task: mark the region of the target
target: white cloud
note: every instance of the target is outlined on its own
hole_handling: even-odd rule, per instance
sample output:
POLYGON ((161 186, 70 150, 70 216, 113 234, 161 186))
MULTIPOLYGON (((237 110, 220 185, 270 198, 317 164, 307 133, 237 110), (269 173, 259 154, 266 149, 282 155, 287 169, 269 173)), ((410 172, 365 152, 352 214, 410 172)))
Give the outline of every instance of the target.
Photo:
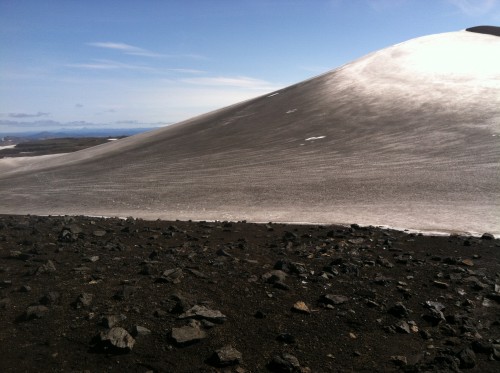
POLYGON ((141 65, 127 64, 115 61, 107 60, 94 60, 94 62, 89 63, 85 63, 69 64, 65 66, 69 67, 86 69, 99 70, 111 70, 122 69, 135 70, 152 71, 156 70, 147 66, 141 65))
POLYGON ((130 45, 124 43, 104 42, 96 42, 92 43, 87 43, 88 45, 102 48, 115 49, 127 52, 143 51, 143 49, 141 48, 130 45))
POLYGON ((49 116, 50 114, 46 112, 40 112, 40 111, 34 114, 26 113, 9 113, 8 116, 12 118, 35 118, 40 117, 49 116))
POLYGON ((149 57, 162 58, 177 58, 200 59, 206 59, 205 57, 197 54, 164 54, 158 53, 139 47, 124 43, 110 42, 88 42, 87 45, 95 47, 114 50, 130 55, 149 57))
POLYGON ((485 15, 492 11, 495 7, 499 5, 499 0, 444 0, 452 5, 458 8, 463 14, 470 16, 476 16, 485 15))
POLYGON ((145 49, 127 44, 123 43, 109 42, 94 42, 86 44, 90 46, 108 49, 117 50, 130 55, 134 55, 150 57, 163 57, 163 55, 149 51, 145 49))
POLYGON ((277 86, 269 82, 262 80, 249 77, 239 76, 241 77, 206 77, 183 79, 182 82, 199 85, 208 86, 227 86, 243 88, 249 89, 264 90, 274 90, 277 86))
POLYGON ((171 68, 167 70, 169 71, 181 73, 194 74, 198 74, 205 73, 205 71, 195 69, 181 68, 171 68))

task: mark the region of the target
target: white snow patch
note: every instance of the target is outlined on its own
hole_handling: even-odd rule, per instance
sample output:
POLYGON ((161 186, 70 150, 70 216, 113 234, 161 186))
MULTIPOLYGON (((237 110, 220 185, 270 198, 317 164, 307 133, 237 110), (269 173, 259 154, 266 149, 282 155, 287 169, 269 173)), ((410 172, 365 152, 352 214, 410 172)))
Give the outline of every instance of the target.
POLYGON ((17 145, 8 145, 6 146, 0 146, 0 150, 7 149, 11 149, 15 147, 17 145))
POLYGON ((119 139, 116 138, 109 138, 108 141, 115 141, 119 139))
POLYGON ((285 113, 288 114, 293 113, 297 111, 297 109, 292 109, 290 110, 289 110, 285 113))
POLYGON ((270 95, 266 96, 268 97, 272 97, 275 96, 279 94, 279 92, 275 92, 277 93, 274 93, 270 95))
POLYGON ((325 138, 327 136, 317 136, 319 137, 314 137, 306 138, 305 141, 311 141, 325 138))

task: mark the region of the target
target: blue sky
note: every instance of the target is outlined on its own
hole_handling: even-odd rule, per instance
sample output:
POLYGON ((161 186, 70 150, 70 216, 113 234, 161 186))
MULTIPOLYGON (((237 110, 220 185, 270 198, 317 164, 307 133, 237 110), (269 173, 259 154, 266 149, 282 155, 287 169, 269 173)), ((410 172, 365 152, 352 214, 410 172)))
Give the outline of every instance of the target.
POLYGON ((500 25, 500 0, 211 0, 0 0, 0 134, 29 130, 46 130, 75 127, 151 127, 175 122, 279 89, 335 68, 373 51, 413 38, 430 34, 460 30, 474 25, 500 25))

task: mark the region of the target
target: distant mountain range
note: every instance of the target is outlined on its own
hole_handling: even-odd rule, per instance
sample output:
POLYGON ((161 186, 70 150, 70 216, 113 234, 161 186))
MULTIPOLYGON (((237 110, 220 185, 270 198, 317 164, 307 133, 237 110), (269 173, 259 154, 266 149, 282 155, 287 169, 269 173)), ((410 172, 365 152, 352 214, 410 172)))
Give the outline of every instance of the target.
POLYGON ((150 128, 88 128, 68 129, 64 129, 56 131, 47 131, 37 132, 33 131, 10 133, 0 133, 0 145, 5 144, 10 144, 19 143, 27 141, 47 139, 74 137, 78 138, 85 137, 114 137, 129 136, 156 129, 158 127, 152 127, 150 128))

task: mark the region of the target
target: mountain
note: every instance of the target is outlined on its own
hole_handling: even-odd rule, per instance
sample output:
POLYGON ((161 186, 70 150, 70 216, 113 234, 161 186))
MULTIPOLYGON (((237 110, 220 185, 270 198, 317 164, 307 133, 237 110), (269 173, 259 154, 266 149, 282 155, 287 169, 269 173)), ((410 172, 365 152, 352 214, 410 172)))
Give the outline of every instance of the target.
POLYGON ((426 230, 484 232, 500 233, 500 38, 489 28, 490 32, 459 31, 421 37, 377 51, 325 74, 272 93, 157 130, 63 156, 0 162, 0 213, 77 214, 152 218, 235 220, 374 224, 426 230))
POLYGON ((64 129, 53 131, 48 131, 38 132, 34 131, 0 134, 0 143, 5 140, 9 140, 12 142, 19 143, 27 141, 60 138, 67 138, 71 137, 75 138, 88 137, 108 137, 115 136, 117 137, 134 135, 140 133, 156 129, 159 127, 151 127, 147 128, 88 128, 64 129))

